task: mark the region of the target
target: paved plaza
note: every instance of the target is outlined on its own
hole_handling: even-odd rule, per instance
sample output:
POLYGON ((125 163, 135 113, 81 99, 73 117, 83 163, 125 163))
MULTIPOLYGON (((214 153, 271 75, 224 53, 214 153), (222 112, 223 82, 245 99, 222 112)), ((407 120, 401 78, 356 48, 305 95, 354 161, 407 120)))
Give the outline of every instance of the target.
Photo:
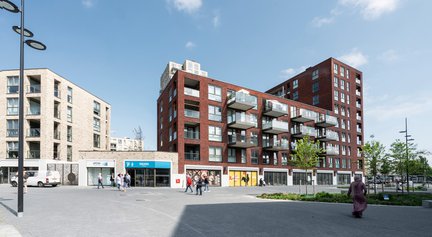
MULTIPOLYGON (((180 236, 340 236, 406 236, 432 236, 432 209, 419 207, 404 207, 369 205, 362 219, 356 219, 351 216, 351 204, 341 204, 263 200, 255 198, 256 194, 279 192, 298 192, 298 187, 253 187, 231 188, 214 188, 200 196, 177 189, 161 188, 132 188, 122 193, 113 188, 98 189, 94 187, 76 187, 64 186, 53 188, 30 188, 25 197, 24 217, 18 219, 15 213, 17 202, 17 189, 6 185, 0 185, 0 237, 7 236, 84 236, 88 237, 99 236, 180 236)), ((336 187, 320 187, 318 191, 341 192, 336 187)))

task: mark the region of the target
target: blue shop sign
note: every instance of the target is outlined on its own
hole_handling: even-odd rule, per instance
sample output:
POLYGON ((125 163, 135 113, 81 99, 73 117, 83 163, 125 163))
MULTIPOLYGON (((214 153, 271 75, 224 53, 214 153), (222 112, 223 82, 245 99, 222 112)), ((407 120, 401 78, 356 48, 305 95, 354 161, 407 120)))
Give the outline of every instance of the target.
POLYGON ((169 169, 171 165, 171 163, 170 162, 154 161, 125 161, 125 168, 156 168, 169 169))

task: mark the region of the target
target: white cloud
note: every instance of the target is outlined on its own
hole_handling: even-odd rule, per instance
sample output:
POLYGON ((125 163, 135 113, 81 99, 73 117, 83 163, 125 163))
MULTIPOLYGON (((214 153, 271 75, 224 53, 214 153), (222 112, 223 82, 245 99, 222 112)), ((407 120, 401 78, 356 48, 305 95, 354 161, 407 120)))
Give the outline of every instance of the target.
POLYGON ((353 67, 359 67, 368 63, 367 57, 360 51, 356 48, 355 48, 349 53, 338 57, 339 60, 344 62, 353 67))
POLYGON ((321 26, 333 23, 335 19, 334 17, 315 17, 312 21, 313 26, 317 27, 321 27, 321 26))
POLYGON ((83 0, 81 1, 84 7, 89 8, 93 7, 95 5, 96 1, 97 0, 83 0))
POLYGON ((432 113, 432 97, 431 95, 397 96, 384 95, 377 98, 371 98, 366 101, 367 115, 371 118, 378 121, 394 120, 396 118, 403 118, 409 116, 422 116, 429 117, 425 115, 432 113))
POLYGON ((190 14, 195 12, 199 10, 201 8, 202 4, 202 0, 168 0, 168 2, 174 6, 178 11, 182 11, 190 14))
POLYGON ((191 49, 197 46, 196 45, 196 44, 190 41, 188 41, 185 45, 185 46, 187 49, 191 49))
POLYGON ((281 78, 288 78, 295 75, 296 74, 303 72, 307 67, 306 66, 302 66, 296 69, 292 68, 286 68, 288 69, 281 70, 280 75, 281 78))
POLYGON ((213 17, 212 22, 214 27, 218 27, 220 24, 220 18, 219 14, 217 14, 213 17))
POLYGON ((398 60, 399 60, 400 57, 396 51, 392 49, 391 49, 384 52, 380 55, 378 57, 379 60, 389 63, 394 62, 398 60))
POLYGON ((371 20, 378 19, 381 15, 392 12, 396 10, 399 4, 399 0, 339 0, 339 4, 346 6, 355 8, 360 9, 360 11, 364 19, 369 20, 371 20))

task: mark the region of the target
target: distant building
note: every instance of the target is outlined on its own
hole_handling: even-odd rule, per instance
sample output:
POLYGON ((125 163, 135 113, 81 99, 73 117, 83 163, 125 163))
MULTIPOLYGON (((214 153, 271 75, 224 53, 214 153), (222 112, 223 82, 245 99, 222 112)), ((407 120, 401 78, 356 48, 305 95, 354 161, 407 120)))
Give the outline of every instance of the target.
POLYGON ((122 138, 113 138, 112 136, 110 143, 110 150, 113 151, 143 151, 144 149, 144 144, 143 140, 127 138, 128 137, 122 138))
MULTIPOLYGON (((84 150, 104 151, 109 150, 109 143, 111 106, 103 100, 48 69, 27 69, 24 74, 24 134, 25 138, 24 151, 24 168, 36 170, 59 170, 62 175, 62 184, 77 184, 78 169, 79 151, 84 150)), ((0 183, 9 183, 9 178, 17 172, 18 160, 18 145, 19 85, 19 70, 1 70, 0 75, 0 167, 1 172, 0 183)))
POLYGON ((265 92, 261 92, 210 78, 201 74, 201 70, 190 72, 170 62, 161 77, 161 92, 157 102, 157 151, 178 152, 178 174, 209 175, 212 185, 221 186, 256 186, 261 177, 270 185, 294 185, 311 181, 319 185, 335 185, 348 184, 357 176, 364 177, 364 159, 361 154, 360 149, 364 143, 363 122, 363 101, 362 72, 333 58, 329 58, 265 92), (320 156, 315 169, 306 171, 292 165, 292 155, 297 140, 307 136, 319 141, 324 151, 320 156))

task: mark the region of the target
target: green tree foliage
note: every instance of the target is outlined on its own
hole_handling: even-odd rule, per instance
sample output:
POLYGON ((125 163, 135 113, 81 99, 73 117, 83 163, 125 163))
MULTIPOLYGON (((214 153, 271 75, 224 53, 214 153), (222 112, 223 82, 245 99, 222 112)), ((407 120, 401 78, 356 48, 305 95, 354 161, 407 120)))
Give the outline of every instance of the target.
MULTIPOLYGON (((378 173, 378 170, 385 156, 385 146, 379 142, 377 141, 371 140, 373 141, 369 141, 363 146, 362 151, 362 152, 366 160, 368 168, 368 173, 373 176, 374 182, 375 184, 375 180, 378 173)), ((374 186, 374 192, 376 195, 376 186, 374 186)))
MULTIPOLYGON (((321 149, 319 145, 319 141, 315 142, 312 140, 307 136, 306 136, 301 139, 302 140, 297 140, 293 155, 293 163, 297 168, 304 169, 306 172, 306 177, 308 177, 307 172, 312 169, 316 167, 319 160, 319 154, 325 152, 321 149)), ((309 182, 306 182, 306 196, 307 194, 307 183, 309 182)))

